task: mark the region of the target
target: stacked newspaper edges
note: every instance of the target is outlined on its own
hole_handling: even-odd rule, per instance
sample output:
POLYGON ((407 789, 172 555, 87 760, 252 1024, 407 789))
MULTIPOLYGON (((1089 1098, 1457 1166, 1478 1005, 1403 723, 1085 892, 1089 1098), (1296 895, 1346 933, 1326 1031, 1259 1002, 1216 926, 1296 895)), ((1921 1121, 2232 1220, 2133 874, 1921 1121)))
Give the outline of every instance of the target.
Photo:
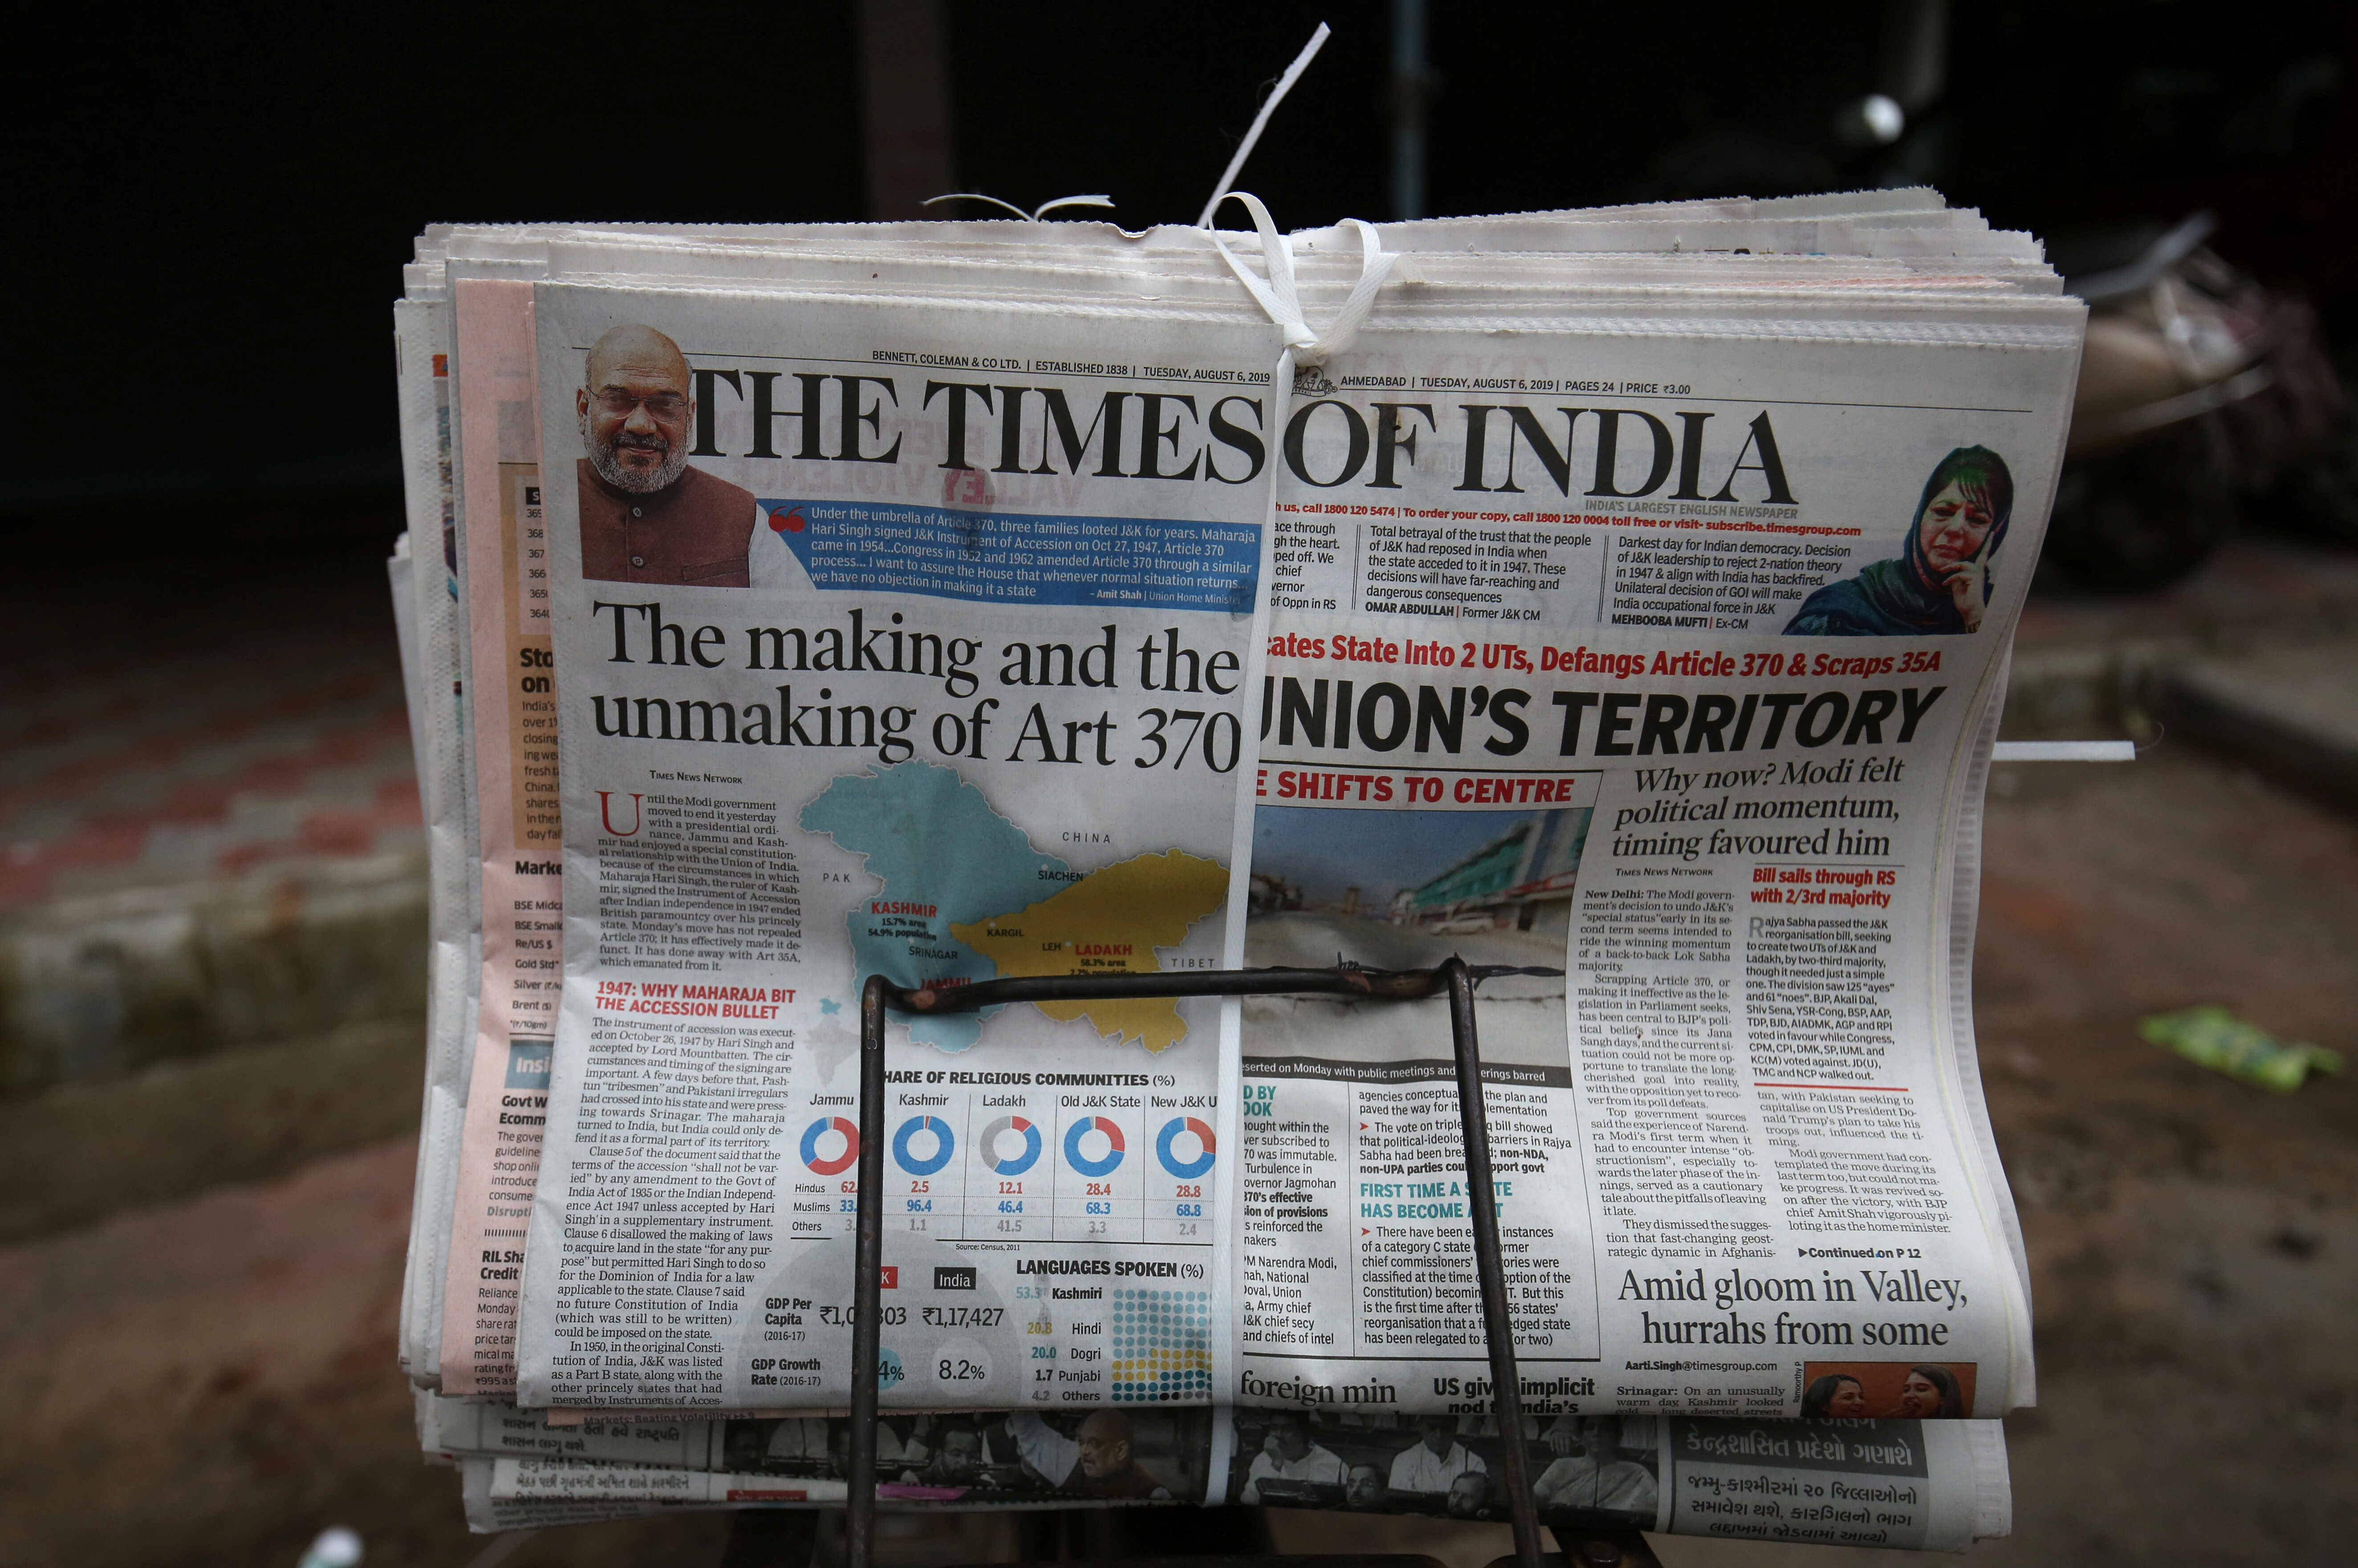
POLYGON ((400 1342, 426 1452, 457 1461, 478 1530, 706 1506, 827 1505, 843 1499, 859 1140, 887 1140, 880 1452, 888 1507, 1247 1502, 1498 1517, 1500 1444, 1523 1441, 1547 1518, 1726 1536, 1953 1550, 2008 1528, 2001 1414, 2033 1400, 2027 1266, 1975 1070, 1969 987, 1983 788, 2011 642, 2055 483, 2083 322, 2037 245, 1920 189, 1243 233, 1049 222, 718 227, 441 226, 420 237, 395 313, 409 527, 391 563, 434 868, 426 1100, 400 1342), (869 975, 938 991, 998 977, 1299 966, 1426 967, 1453 956, 1509 971, 1483 984, 1479 1028, 1527 1430, 1501 1435, 1489 1403, 1445 1006, 1274 998, 1057 1003, 891 1019, 888 1125, 858 1125, 858 997, 869 975))

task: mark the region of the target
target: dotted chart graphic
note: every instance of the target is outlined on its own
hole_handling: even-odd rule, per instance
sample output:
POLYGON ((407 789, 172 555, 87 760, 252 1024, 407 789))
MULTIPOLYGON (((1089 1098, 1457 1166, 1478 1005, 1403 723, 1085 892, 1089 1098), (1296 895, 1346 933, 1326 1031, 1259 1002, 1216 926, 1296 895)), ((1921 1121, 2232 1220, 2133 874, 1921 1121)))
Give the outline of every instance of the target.
POLYGON ((1210 1296, 1206 1291, 1116 1287, 1111 1293, 1110 1396, 1117 1402, 1208 1400, 1211 1396, 1210 1296))

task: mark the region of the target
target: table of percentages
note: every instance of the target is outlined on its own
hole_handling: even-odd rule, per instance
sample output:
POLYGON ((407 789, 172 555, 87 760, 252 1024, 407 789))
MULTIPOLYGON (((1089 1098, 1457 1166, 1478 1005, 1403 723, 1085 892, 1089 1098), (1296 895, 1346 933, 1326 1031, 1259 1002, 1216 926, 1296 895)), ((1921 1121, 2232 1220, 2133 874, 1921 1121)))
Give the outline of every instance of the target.
MULTIPOLYGON (((1208 1196, 1217 1153, 1212 1096, 1035 1089, 947 1091, 896 1089, 884 1128, 886 1228, 948 1240, 1212 1244, 1208 1196)), ((859 1128, 847 1116, 814 1114, 800 1134, 799 1162, 813 1176, 839 1179, 835 1228, 849 1230, 855 1218, 859 1128)), ((808 1236, 810 1222, 798 1215, 795 1231, 808 1236)))

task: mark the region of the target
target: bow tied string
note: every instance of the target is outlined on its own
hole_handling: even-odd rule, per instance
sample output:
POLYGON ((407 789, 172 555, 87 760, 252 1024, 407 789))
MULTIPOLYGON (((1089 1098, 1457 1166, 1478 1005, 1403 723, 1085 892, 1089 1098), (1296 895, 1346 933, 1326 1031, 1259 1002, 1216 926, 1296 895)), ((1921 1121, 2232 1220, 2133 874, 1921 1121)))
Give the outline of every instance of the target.
MULTIPOLYGON (((1195 224, 1281 332, 1287 354, 1281 359, 1289 378, 1293 363, 1319 364, 1347 349, 1368 317, 1377 295, 1398 258, 1383 248, 1375 227, 1357 218, 1341 221, 1360 241, 1361 272, 1348 296, 1323 330, 1312 328, 1304 317, 1297 288, 1291 239, 1277 229, 1264 203, 1254 195, 1233 189, 1233 183, 1277 108, 1332 35, 1323 21, 1302 50, 1277 81, 1240 143, 1195 224), (1244 203, 1260 241, 1267 279, 1256 276, 1212 227, 1215 214, 1230 199, 1244 203)), ((931 198, 924 204, 963 200, 979 200, 1001 208, 1022 220, 1036 222, 1054 209, 1078 206, 1111 208, 1114 204, 1108 195, 1074 196, 1052 200, 1028 212, 1011 202, 980 192, 958 192, 931 198)))

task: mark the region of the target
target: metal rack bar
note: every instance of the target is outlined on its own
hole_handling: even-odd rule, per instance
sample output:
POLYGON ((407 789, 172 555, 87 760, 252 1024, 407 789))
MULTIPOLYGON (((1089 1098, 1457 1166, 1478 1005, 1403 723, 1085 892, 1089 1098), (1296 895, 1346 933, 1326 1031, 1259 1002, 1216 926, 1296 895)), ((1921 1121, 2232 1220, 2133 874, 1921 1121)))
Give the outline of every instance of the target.
POLYGON ((861 1003, 860 1075, 852 1367, 849 1379, 851 1417, 848 1458, 847 1559, 852 1568, 871 1568, 873 1561, 877 1416, 880 1389, 883 1152, 886 1113, 885 1011, 897 989, 879 975, 871 975, 863 987, 861 1003))
POLYGON ((871 975, 861 994, 860 1107, 846 1556, 850 1568, 870 1568, 873 1562, 881 1325, 886 1012, 944 1014, 1017 1002, 1206 996, 1324 995, 1369 1000, 1449 999, 1476 1262, 1507 1494, 1519 1568, 1542 1568, 1541 1537, 1529 1484, 1510 1315, 1495 1206, 1476 1020, 1475 989, 1482 980, 1514 974, 1559 976, 1561 969, 1503 966, 1470 966, 1455 957, 1433 968, 1390 971, 1340 965, 1331 968, 1279 968, 1006 979, 949 988, 904 989, 871 975))
POLYGON ((1463 961, 1454 957, 1439 968, 1448 988, 1462 1127, 1465 1138, 1468 1211, 1474 1227, 1477 1275, 1493 1383, 1492 1400, 1500 1439, 1500 1457, 1520 1568, 1541 1568, 1541 1552, 1535 1508, 1531 1499, 1516 1365, 1487 1127, 1487 1109, 1481 1082, 1473 979, 1463 961))

